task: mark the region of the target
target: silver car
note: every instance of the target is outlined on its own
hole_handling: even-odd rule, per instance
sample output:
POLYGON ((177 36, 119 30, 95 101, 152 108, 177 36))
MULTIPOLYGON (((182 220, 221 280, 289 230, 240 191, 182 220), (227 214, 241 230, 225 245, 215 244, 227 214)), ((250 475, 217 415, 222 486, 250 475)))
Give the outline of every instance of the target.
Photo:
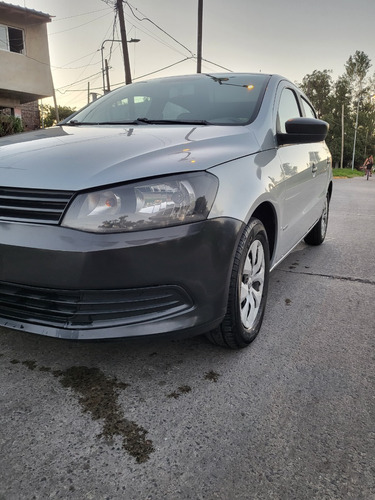
POLYGON ((264 316, 270 271, 304 238, 308 244, 319 245, 325 238, 332 187, 331 155, 324 141, 329 125, 318 119, 308 99, 289 81, 277 75, 224 73, 163 78, 131 84, 108 94, 53 128, 0 139, 0 324, 10 328, 67 339, 97 339, 172 334, 176 337, 206 333, 213 343, 233 348, 246 347, 258 333, 264 316))

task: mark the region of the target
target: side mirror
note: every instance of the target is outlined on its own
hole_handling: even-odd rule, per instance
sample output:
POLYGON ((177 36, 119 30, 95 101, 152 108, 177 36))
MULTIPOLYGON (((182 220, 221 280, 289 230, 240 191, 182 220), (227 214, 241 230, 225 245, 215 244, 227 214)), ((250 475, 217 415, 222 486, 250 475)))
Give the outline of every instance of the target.
POLYGON ((285 124, 286 133, 278 133, 277 138, 279 145, 292 144, 299 144, 312 143, 324 141, 328 133, 329 125, 327 122, 318 119, 302 117, 289 119, 285 124))

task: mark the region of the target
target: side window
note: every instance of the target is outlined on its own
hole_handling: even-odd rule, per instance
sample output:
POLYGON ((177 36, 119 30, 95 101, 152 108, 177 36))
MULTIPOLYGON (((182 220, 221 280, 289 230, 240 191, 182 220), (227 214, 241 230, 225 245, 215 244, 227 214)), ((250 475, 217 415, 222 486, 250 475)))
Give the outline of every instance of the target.
POLYGON ((299 107, 294 92, 290 89, 284 89, 282 93, 279 105, 278 113, 277 118, 277 130, 282 133, 286 133, 285 124, 286 121, 292 118, 300 117, 301 115, 299 107))
POLYGON ((314 110, 310 104, 303 98, 301 98, 303 107, 305 114, 306 117, 311 118, 316 118, 316 115, 314 110))

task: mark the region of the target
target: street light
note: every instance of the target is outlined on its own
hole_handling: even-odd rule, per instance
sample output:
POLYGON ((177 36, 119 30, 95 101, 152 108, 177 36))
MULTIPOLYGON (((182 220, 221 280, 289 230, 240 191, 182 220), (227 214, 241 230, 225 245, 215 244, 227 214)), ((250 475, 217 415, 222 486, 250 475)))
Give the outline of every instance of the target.
MULTIPOLYGON (((122 40, 114 39, 107 39, 102 42, 101 47, 101 53, 102 71, 103 91, 104 94, 110 91, 109 84, 109 78, 108 81, 107 90, 105 87, 105 75, 107 71, 107 79, 108 77, 108 68, 104 68, 104 56, 103 58, 104 44, 107 42, 118 42, 122 43, 122 40)), ((136 39, 132 38, 126 42, 129 43, 135 43, 140 42, 140 39, 136 39)))

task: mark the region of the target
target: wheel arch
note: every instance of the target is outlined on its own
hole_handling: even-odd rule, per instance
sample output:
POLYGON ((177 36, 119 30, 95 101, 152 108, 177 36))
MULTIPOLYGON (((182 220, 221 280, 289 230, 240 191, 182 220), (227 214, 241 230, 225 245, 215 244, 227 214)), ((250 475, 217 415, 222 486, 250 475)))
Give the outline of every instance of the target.
POLYGON ((329 201, 331 200, 333 188, 333 184, 332 181, 331 181, 328 187, 328 188, 327 192, 329 197, 329 201))
POLYGON ((275 209, 271 203, 267 202, 264 202, 258 206, 252 214, 252 216, 260 220, 264 226, 267 234, 269 244, 270 260, 272 261, 274 255, 276 243, 277 225, 277 215, 275 209))

